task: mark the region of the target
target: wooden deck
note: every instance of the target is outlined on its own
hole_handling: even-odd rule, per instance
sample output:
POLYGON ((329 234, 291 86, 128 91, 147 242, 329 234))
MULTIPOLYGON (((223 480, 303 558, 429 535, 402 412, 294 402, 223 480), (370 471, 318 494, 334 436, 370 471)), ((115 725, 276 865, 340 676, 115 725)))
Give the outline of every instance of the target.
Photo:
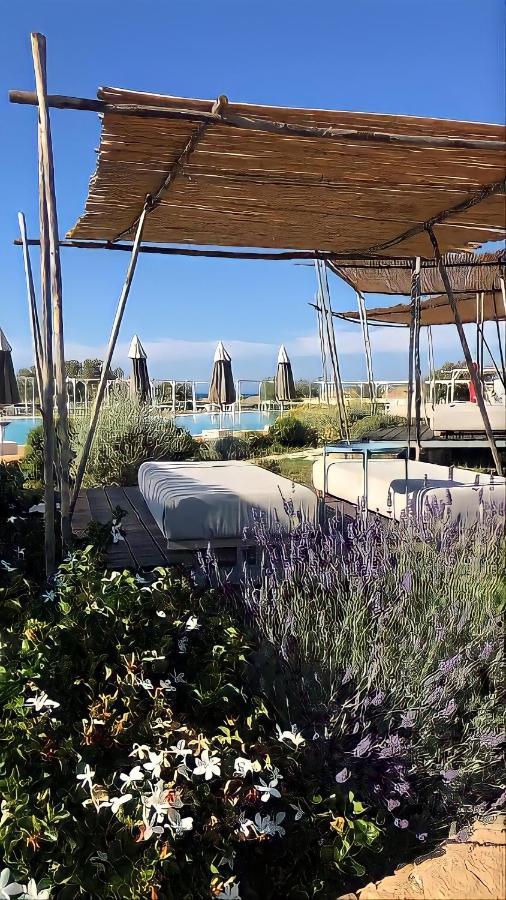
MULTIPOLYGON (((420 438, 422 447, 429 449, 464 449, 468 448, 479 449, 488 449, 487 436, 469 433, 435 435, 428 425, 421 423, 420 438)), ((365 440, 406 443, 408 434, 406 424, 398 426, 390 426, 371 431, 362 438, 365 440)), ((499 448, 505 448, 506 442, 504 433, 496 433, 496 442, 499 448)), ((415 442, 415 425, 413 424, 411 432, 411 441, 415 442)))
POLYGON ((116 507, 120 507, 126 514, 121 521, 121 529, 124 540, 109 544, 106 556, 106 564, 109 569, 140 569, 167 565, 166 542, 151 514, 138 488, 134 487, 112 487, 81 490, 77 501, 73 518, 73 530, 77 537, 83 533, 89 523, 93 521, 104 525, 112 520, 116 507))

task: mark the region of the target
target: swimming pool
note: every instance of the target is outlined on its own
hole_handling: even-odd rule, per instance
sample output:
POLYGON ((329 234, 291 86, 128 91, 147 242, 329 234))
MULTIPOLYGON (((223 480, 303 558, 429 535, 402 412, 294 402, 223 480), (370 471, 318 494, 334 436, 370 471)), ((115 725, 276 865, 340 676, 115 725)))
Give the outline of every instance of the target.
MULTIPOLYGON (((270 425, 277 417, 280 411, 268 412, 262 412, 257 410, 234 413, 212 414, 206 413, 186 414, 175 416, 176 424, 186 429, 194 436, 200 435, 203 430, 215 429, 219 428, 236 431, 251 431, 262 430, 266 425, 270 425)), ((28 433, 43 421, 39 418, 21 418, 8 421, 3 430, 3 441, 13 441, 21 445, 26 443, 28 433)))
POLYGON ((6 426, 2 426, 3 436, 3 440, 8 441, 12 441, 22 445, 26 443, 28 433, 35 427, 41 424, 41 418, 18 418, 20 419, 9 420, 6 426))
POLYGON ((180 415, 175 417, 175 423, 179 426, 185 428, 194 436, 201 435, 204 430, 221 429, 236 431, 258 431, 271 424, 280 415, 280 411, 263 412, 255 410, 236 413, 201 413, 180 415))

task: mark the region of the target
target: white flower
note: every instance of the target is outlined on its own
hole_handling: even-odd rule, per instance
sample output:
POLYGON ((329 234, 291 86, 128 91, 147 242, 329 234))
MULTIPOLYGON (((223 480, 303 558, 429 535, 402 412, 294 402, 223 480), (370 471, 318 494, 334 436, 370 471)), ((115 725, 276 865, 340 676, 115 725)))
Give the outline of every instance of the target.
POLYGON ((115 544, 121 541, 124 541, 125 539, 121 533, 119 525, 113 525, 111 529, 111 533, 113 544, 115 544))
POLYGON ((218 900, 241 900, 239 892, 240 883, 236 883, 230 880, 223 884, 223 889, 218 895, 218 900))
POLYGON ((288 742, 293 744, 297 748, 305 743, 305 740, 301 734, 297 729, 297 725, 293 725, 290 731, 282 731, 278 724, 276 725, 276 729, 278 737, 278 740, 284 743, 288 742))
POLYGON ((25 892, 23 895, 22 900, 48 900, 49 896, 49 887, 42 891, 37 888, 37 883, 34 878, 30 878, 30 880, 27 885, 25 892))
POLYGON ((236 854, 232 849, 227 856, 223 855, 218 864, 218 868, 219 867, 226 865, 233 871, 236 854))
POLYGON ((301 804, 290 804, 291 808, 296 811, 295 812, 294 820, 297 821, 301 819, 304 814, 304 813, 300 805, 301 804))
POLYGON ((270 836, 278 834, 282 837, 285 833, 285 829, 280 826, 285 817, 285 812, 279 812, 273 819, 269 816, 262 817, 261 813, 257 813, 255 817, 255 827, 258 833, 270 836))
POLYGON ((155 813, 150 820, 143 815, 143 820, 144 828, 142 834, 141 840, 145 841, 149 840, 154 833, 159 836, 163 834, 164 830, 163 826, 157 825, 155 824, 157 818, 155 813))
POLYGON ((35 504, 30 507, 28 511, 30 513, 35 513, 44 514, 45 510, 45 503, 43 502, 38 503, 40 504, 35 504))
POLYGON ((252 773, 261 771, 261 764, 257 761, 251 762, 249 759, 241 757, 237 757, 234 763, 234 774, 240 777, 244 777, 250 772, 252 773))
POLYGON ((166 656, 158 654, 156 650, 152 650, 150 651, 146 651, 146 656, 142 657, 142 662, 152 662, 162 660, 164 660, 166 656))
POLYGON ((254 823, 251 819, 247 818, 245 813, 241 812, 238 819, 239 823, 239 832, 244 834, 247 837, 249 837, 250 831, 254 827, 254 823))
POLYGON ((159 779, 161 772, 161 766, 164 761, 164 752, 158 753, 158 754, 152 751, 148 751, 149 757, 149 762, 144 763, 143 767, 146 771, 151 772, 151 777, 159 779))
POLYGON ((141 745, 134 743, 132 752, 128 755, 131 757, 136 757, 141 759, 145 758, 149 754, 150 750, 147 745, 141 745))
POLYGON ((220 765, 221 761, 219 757, 209 756, 209 750, 203 750, 200 756, 200 761, 198 761, 194 769, 194 774, 198 775, 205 774, 205 780, 210 780, 215 774, 218 778, 221 774, 220 765))
POLYGON ((120 779, 123 783, 122 787, 122 791, 126 788, 131 784, 137 782, 143 781, 145 776, 141 769, 139 765, 138 765, 131 769, 130 773, 126 774, 124 773, 120 773, 120 779))
POLYGON ((135 577, 136 582, 140 584, 148 584, 149 582, 149 578, 147 578, 137 573, 135 577))
POLYGON ((174 692, 177 690, 176 689, 172 684, 170 680, 162 680, 161 678, 159 685, 159 686, 162 690, 166 690, 170 692, 174 692))
POLYGON ((153 684, 151 680, 149 679, 139 679, 137 683, 138 683, 138 685, 149 691, 149 690, 153 690, 153 684))
POLYGON ((132 794, 128 793, 113 797, 111 797, 109 803, 112 813, 116 815, 120 807, 132 799, 132 794))
POLYGON ((162 781, 158 781, 153 792, 149 795, 143 795, 142 800, 145 810, 152 808, 154 810, 155 816, 152 821, 156 821, 161 822, 170 806, 170 804, 167 798, 167 790, 164 786, 162 781))
POLYGON ((13 572, 17 570, 16 567, 10 566, 10 564, 6 562, 3 558, 0 562, 0 563, 4 569, 8 572, 13 572))
POLYGON ((25 705, 30 706, 37 712, 44 710, 42 709, 56 708, 61 705, 57 702, 49 699, 47 694, 44 692, 40 693, 40 694, 30 698, 27 700, 25 705))
POLYGON ((189 817, 181 818, 180 814, 175 810, 170 809, 167 826, 175 836, 179 836, 193 829, 193 818, 189 817))
POLYGON ((47 591, 42 595, 42 599, 46 602, 50 602, 55 600, 55 594, 54 590, 49 590, 51 591, 47 591))
POLYGON ((181 740, 176 743, 178 744, 170 746, 169 752, 185 760, 187 756, 192 755, 191 749, 187 748, 186 749, 185 740, 181 740))
POLYGON ((9 898, 24 893, 26 887, 14 881, 10 883, 10 871, 8 868, 4 868, 0 874, 0 898, 9 898))
POLYGON ((77 780, 82 782, 81 787, 85 788, 86 785, 91 793, 93 786, 93 779, 95 775, 95 770, 92 770, 88 763, 86 765, 82 774, 77 775, 77 780))
POLYGON ((49 889, 38 889, 35 879, 31 878, 29 881, 24 894, 23 895, 22 900, 49 900, 50 894, 49 889))
POLYGON ((157 616, 161 618, 165 618, 166 616, 166 615, 165 611, 161 610, 157 610, 156 613, 157 616))
POLYGON ((267 802, 271 797, 280 798, 281 794, 277 788, 278 780, 273 778, 268 785, 261 777, 260 784, 254 784, 255 789, 261 792, 261 802, 267 802))
POLYGON ((25 548, 22 548, 18 546, 15 549, 16 554, 18 559, 23 558, 24 560, 25 552, 25 548))
POLYGON ((11 524, 15 522, 16 521, 18 517, 14 516, 12 516, 7 519, 7 522, 11 524))
POLYGON ((184 636, 178 640, 178 649, 180 653, 184 653, 187 651, 188 643, 188 636, 184 636))
POLYGON ((171 676, 175 684, 184 683, 185 683, 184 673, 176 673, 175 670, 172 676, 171 676))
POLYGON ((199 629, 201 627, 196 616, 190 616, 187 621, 185 625, 185 631, 191 631, 199 629))

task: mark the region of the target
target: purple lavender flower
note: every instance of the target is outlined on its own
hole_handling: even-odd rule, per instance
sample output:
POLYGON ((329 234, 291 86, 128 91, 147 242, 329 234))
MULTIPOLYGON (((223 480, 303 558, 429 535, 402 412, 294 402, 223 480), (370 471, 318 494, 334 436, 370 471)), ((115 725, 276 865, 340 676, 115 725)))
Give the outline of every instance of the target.
POLYGON ((399 828, 402 829, 406 829, 409 825, 409 824, 408 820, 404 819, 395 818, 394 821, 394 825, 399 828))
POLYGON ((349 771, 346 767, 336 774, 335 779, 337 783, 345 783, 350 777, 350 773, 349 771))
POLYGON ((404 590, 407 594, 411 593, 413 580, 412 573, 408 571, 401 577, 400 586, 402 590, 404 590))
POLYGON ((353 673, 353 671, 351 667, 347 667, 342 679, 342 683, 343 685, 347 683, 351 680, 353 673))
POLYGON ((412 728, 415 722, 416 715, 413 710, 409 710, 401 716, 400 727, 408 729, 412 728))
POLYGON ((457 704, 452 698, 441 712, 441 715, 445 718, 451 718, 455 713, 457 709, 457 704))
POLYGON ((361 757, 365 755, 369 750, 372 744, 372 739, 370 735, 365 736, 355 748, 353 752, 356 757, 361 757))
POLYGON ((446 675, 450 674, 456 667, 459 663, 461 659, 461 654, 459 653, 439 663, 439 671, 446 675))
POLYGON ((389 811, 392 811, 400 806, 400 801, 399 801, 395 799, 388 799, 387 803, 387 807, 389 811))
POLYGON ((424 842, 427 838, 428 834, 426 833, 420 832, 422 833, 418 833, 416 836, 419 841, 424 842))
POLYGON ((385 692, 378 690, 371 700, 371 704, 376 707, 377 706, 381 705, 385 698, 385 692))
POLYGON ((493 749, 499 747, 504 742, 506 738, 504 734, 490 732, 486 732, 480 735, 480 744, 485 747, 493 749))
POLYGON ((480 652, 479 657, 480 660, 487 660, 493 652, 494 644, 490 641, 486 641, 483 646, 480 652))
POLYGON ((457 841, 463 843, 469 840, 472 833, 472 829, 468 827, 465 827, 458 832, 457 836, 457 841))
POLYGON ((440 773, 444 781, 448 784, 452 782, 457 778, 459 774, 459 770, 453 769, 450 768, 442 771, 440 773))

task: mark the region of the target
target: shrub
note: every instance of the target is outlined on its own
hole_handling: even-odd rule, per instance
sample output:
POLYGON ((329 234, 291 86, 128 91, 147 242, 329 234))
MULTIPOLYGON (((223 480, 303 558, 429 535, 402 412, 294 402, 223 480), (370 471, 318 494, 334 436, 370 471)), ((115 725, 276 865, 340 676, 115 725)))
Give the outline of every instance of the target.
POLYGON ((38 425, 28 433, 26 440, 25 454, 20 464, 26 479, 32 483, 37 484, 42 484, 44 480, 44 463, 43 459, 44 447, 44 435, 42 425, 38 425))
POLYGON ((322 756, 315 754, 312 730, 302 735, 292 720, 284 721, 256 691, 253 646, 220 594, 198 593, 191 583, 173 571, 157 570, 151 579, 127 573, 103 573, 91 547, 76 552, 59 569, 53 588, 42 596, 22 578, 0 588, 0 623, 2 631, 0 781, 2 804, 0 839, 4 860, 18 883, 32 878, 58 900, 73 900, 77 897, 186 900, 216 896, 240 896, 276 900, 310 896, 335 897, 353 874, 362 874, 373 850, 377 850, 380 828, 349 789, 336 783, 322 756))
POLYGON ((270 427, 269 432, 273 440, 285 447, 296 447, 313 446, 316 441, 316 433, 314 429, 293 415, 288 414, 278 418, 270 427))
POLYGON ((244 438, 248 444, 250 456, 261 456, 262 454, 271 452, 273 441, 272 435, 268 432, 246 432, 244 438))
POLYGON ((407 422, 404 418, 380 412, 372 415, 365 416, 353 423, 350 429, 350 437, 354 439, 360 439, 367 436, 368 434, 373 433, 379 429, 397 426, 407 422))
MULTIPOLYGON (((85 487, 106 484, 128 485, 136 482, 138 467, 144 462, 150 460, 183 460, 194 456, 197 450, 197 444, 189 433, 166 418, 156 416, 150 408, 131 399, 125 399, 117 402, 111 402, 103 406, 87 466, 84 482, 85 487)), ((74 421, 76 449, 79 456, 89 427, 88 417, 74 421)))
POLYGON ((503 624, 500 612, 504 549, 503 510, 485 510, 485 524, 467 528, 446 522, 443 507, 425 522, 354 522, 343 532, 336 517, 327 533, 306 523, 288 538, 260 527, 254 530, 264 553, 264 571, 269 573, 260 586, 245 583, 243 591, 252 624, 264 638, 262 653, 256 661, 260 672, 270 667, 276 675, 263 683, 274 702, 288 704, 293 716, 320 735, 313 752, 324 752, 337 780, 360 792, 366 802, 383 806, 386 826, 395 835, 387 841, 394 848, 445 835, 451 820, 461 824, 501 804, 502 693, 503 624))
POLYGON ((201 459, 214 460, 244 460, 250 455, 248 442, 238 437, 231 435, 227 435, 213 441, 209 441, 206 445, 201 445, 200 452, 201 459))

